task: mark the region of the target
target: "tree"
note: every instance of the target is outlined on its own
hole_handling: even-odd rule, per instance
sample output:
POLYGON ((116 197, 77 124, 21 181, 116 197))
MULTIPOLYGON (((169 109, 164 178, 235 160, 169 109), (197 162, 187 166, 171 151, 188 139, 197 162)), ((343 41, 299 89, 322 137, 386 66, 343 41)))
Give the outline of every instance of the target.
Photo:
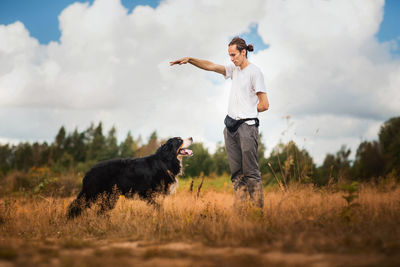
POLYGON ((315 171, 315 166, 312 158, 309 154, 305 149, 300 150, 297 146, 294 141, 290 141, 289 143, 285 144, 281 143, 276 146, 271 153, 267 161, 271 166, 277 178, 281 180, 284 184, 288 184, 290 182, 304 182, 308 181, 312 178, 315 171))
POLYGON ((115 158, 119 156, 119 147, 117 143, 117 139, 115 135, 116 135, 116 130, 114 126, 113 126, 108 133, 108 135, 106 139, 105 140, 105 147, 104 154, 103 158, 108 159, 110 159, 115 158))
POLYGON ((353 172, 354 178, 361 179, 359 180, 367 181, 373 178, 377 178, 384 175, 384 161, 381 150, 380 145, 377 141, 369 142, 364 140, 359 146, 356 153, 355 161, 353 167, 353 172))
POLYGON ((135 152, 137 149, 137 144, 134 140, 132 136, 130 131, 129 131, 126 138, 125 139, 121 144, 120 147, 120 153, 121 157, 125 158, 128 157, 133 157, 135 156, 135 152))
POLYGON ((351 149, 347 149, 345 145, 342 145, 341 149, 336 153, 336 166, 338 169, 338 179, 342 178, 347 179, 345 178, 349 178, 349 173, 351 162, 349 159, 349 157, 351 153, 351 149))
POLYGON ((317 170, 317 174, 314 180, 314 182, 318 185, 326 185, 330 180, 334 180, 333 176, 337 178, 337 174, 338 168, 337 170, 335 156, 332 154, 327 154, 324 159, 323 163, 317 170))
POLYGON ((70 145, 67 145, 67 151, 72 157, 75 163, 82 162, 86 161, 87 146, 85 142, 85 133, 79 133, 76 127, 74 131, 71 136, 70 134, 67 138, 67 143, 70 145))
POLYGON ((195 177, 200 176, 201 172, 205 175, 209 175, 212 169, 212 160, 211 156, 208 151, 209 150, 205 148, 202 143, 193 143, 190 148, 193 151, 194 155, 193 157, 185 158, 183 160, 184 172, 184 176, 187 177, 195 177))
POLYGON ((7 173, 11 168, 11 158, 12 152, 10 147, 7 143, 6 145, 0 145, 0 175, 3 174, 3 175, 7 173))
POLYGON ((213 165, 213 171, 215 171, 217 175, 221 175, 225 173, 229 174, 230 172, 229 162, 227 156, 226 150, 224 145, 221 145, 221 143, 218 143, 216 150, 212 157, 213 165))
POLYGON ((161 143, 158 139, 157 133, 155 130, 150 136, 147 144, 145 145, 144 145, 137 150, 137 156, 141 157, 150 155, 156 152, 156 151, 161 144, 161 143))
POLYGON ((90 133, 89 131, 91 141, 88 145, 87 158, 87 160, 95 161, 104 160, 105 138, 102 132, 102 124, 100 121, 98 125, 93 131, 90 131, 92 129, 89 129, 90 133))
POLYGON ((318 170, 317 176, 315 180, 318 185, 323 185, 327 184, 329 180, 338 181, 341 179, 345 179, 349 178, 350 172, 350 166, 351 162, 349 158, 352 150, 348 149, 343 144, 339 151, 335 155, 331 154, 327 154, 322 165, 318 170))
POLYGON ((58 134, 57 134, 55 139, 55 143, 54 145, 59 148, 62 149, 64 149, 65 140, 66 136, 66 131, 63 125, 59 130, 58 134))
POLYGON ((36 166, 43 166, 49 164, 50 150, 48 146, 47 143, 40 144, 36 142, 32 145, 33 163, 33 165, 36 166))
POLYGON ((33 152, 32 147, 29 143, 25 142, 27 143, 21 143, 14 147, 14 159, 13 166, 15 169, 27 171, 28 169, 32 167, 34 162, 33 157, 33 152))
POLYGON ((54 142, 52 146, 51 147, 51 155, 50 157, 53 162, 57 162, 62 156, 65 151, 66 131, 63 125, 59 130, 57 134, 54 142))
POLYGON ((268 172, 268 162, 266 158, 265 157, 266 146, 265 145, 262 141, 262 133, 259 133, 258 138, 258 152, 257 150, 258 162, 259 168, 261 173, 264 174, 268 172))
POLYGON ((393 171, 398 174, 400 174, 400 117, 396 117, 390 119, 383 124, 378 135, 380 144, 382 149, 382 153, 385 163, 385 172, 388 173, 393 171))

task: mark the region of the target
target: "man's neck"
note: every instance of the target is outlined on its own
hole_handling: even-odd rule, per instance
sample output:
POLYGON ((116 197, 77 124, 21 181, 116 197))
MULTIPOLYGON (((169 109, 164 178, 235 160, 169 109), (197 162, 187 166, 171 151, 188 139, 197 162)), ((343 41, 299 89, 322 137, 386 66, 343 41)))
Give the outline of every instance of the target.
POLYGON ((240 66, 241 70, 245 69, 250 63, 247 59, 245 60, 244 60, 242 64, 240 66))

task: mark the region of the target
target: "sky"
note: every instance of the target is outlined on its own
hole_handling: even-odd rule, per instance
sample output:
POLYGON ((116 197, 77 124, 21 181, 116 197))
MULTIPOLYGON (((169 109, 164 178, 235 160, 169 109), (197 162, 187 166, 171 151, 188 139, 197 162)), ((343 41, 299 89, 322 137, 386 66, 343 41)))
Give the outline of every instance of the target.
POLYGON ((206 59, 222 65, 229 64, 227 45, 233 36, 240 36, 255 46, 255 52, 249 54, 249 61, 260 67, 264 75, 270 106, 269 110, 259 114, 260 128, 268 154, 278 143, 293 140, 312 155, 317 164, 321 164, 327 153, 336 153, 343 144, 351 149, 353 158, 360 142, 375 140, 383 122, 400 114, 400 1, 367 0, 254 0, 245 2, 237 0, 137 0, 93 0, 89 1, 45 0, 1 0, 0 5, 0 143, 36 142, 52 142, 62 125, 71 133, 75 128, 82 132, 92 123, 103 122, 105 135, 112 126, 117 128, 119 141, 123 141, 129 130, 135 138, 140 135, 146 140, 155 129, 160 137, 191 136, 208 147, 212 153, 218 143, 223 143, 223 121, 226 114, 231 82, 218 74, 200 70, 190 65, 169 66, 170 61, 186 56, 206 59))

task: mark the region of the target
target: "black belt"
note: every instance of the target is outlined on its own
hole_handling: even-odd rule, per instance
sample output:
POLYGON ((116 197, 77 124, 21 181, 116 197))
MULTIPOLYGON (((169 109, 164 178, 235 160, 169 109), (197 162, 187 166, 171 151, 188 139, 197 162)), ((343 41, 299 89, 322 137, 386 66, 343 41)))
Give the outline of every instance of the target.
POLYGON ((259 126, 259 122, 258 118, 248 118, 244 119, 236 120, 227 115, 225 118, 224 123, 228 130, 232 133, 236 132, 237 130, 240 126, 242 124, 246 121, 254 120, 255 122, 255 126, 257 127, 259 126))

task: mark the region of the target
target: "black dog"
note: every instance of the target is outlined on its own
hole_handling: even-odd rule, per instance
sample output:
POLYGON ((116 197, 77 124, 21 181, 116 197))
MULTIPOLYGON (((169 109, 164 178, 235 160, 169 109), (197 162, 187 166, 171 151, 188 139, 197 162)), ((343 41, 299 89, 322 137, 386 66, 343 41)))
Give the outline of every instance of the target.
POLYGON ((75 200, 69 206, 67 215, 69 219, 79 216, 84 208, 90 207, 94 202, 99 201, 101 213, 114 208, 120 194, 129 197, 136 194, 154 204, 153 197, 155 193, 170 194, 177 188, 177 181, 176 177, 181 171, 181 162, 182 156, 190 156, 193 154, 191 150, 187 149, 193 142, 192 137, 184 140, 178 137, 168 139, 166 143, 159 147, 155 154, 142 158, 137 158, 117 159, 101 162, 88 171, 83 179, 83 184, 82 189, 75 200))

